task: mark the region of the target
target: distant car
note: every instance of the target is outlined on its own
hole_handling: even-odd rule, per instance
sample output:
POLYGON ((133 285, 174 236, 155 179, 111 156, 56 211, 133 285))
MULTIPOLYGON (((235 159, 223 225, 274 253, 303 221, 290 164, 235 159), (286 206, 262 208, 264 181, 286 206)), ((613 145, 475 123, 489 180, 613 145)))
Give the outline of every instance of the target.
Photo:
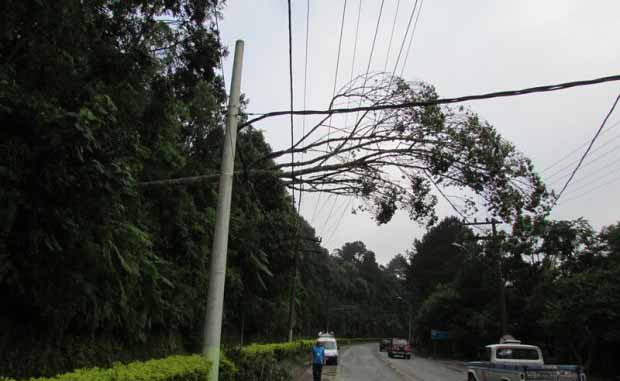
POLYGON ((384 352, 388 350, 388 349, 391 344, 391 339, 387 338, 383 338, 385 339, 381 339, 379 349, 380 352, 384 352))
POLYGON ((317 341, 323 345, 325 352, 325 365, 338 365, 338 349, 337 342, 334 336, 333 332, 324 333, 319 331, 319 336, 317 341))
POLYGON ((388 348, 388 357, 392 358, 397 356, 402 357, 406 359, 410 359, 412 355, 412 349, 409 343, 406 339, 396 338, 391 339, 391 344, 388 348))

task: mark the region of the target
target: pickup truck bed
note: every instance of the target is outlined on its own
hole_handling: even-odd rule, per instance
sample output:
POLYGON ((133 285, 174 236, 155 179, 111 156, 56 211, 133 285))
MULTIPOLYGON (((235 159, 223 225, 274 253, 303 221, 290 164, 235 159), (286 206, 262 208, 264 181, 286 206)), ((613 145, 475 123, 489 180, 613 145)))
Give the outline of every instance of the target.
MULTIPOLYGON (((586 381, 585 376, 579 366, 571 365, 523 365, 503 364, 483 361, 481 362, 468 362, 464 365, 469 369, 475 369, 477 375, 487 375, 483 379, 492 380, 519 381, 523 380, 534 381, 586 381)), ((477 380, 472 375, 469 380, 477 380)))

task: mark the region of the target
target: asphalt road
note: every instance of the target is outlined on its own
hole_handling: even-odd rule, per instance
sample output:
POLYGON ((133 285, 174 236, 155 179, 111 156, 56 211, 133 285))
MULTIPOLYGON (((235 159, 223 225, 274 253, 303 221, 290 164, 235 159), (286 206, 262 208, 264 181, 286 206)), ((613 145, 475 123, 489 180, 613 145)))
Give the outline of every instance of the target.
MULTIPOLYGON (((460 363, 439 361, 415 357, 410 360, 388 358, 386 352, 378 352, 378 343, 349 346, 340 350, 339 366, 324 366, 322 381, 373 381, 377 380, 384 381, 463 381, 467 380, 465 369, 460 363)), ((311 371, 309 369, 296 381, 312 381, 311 371)))

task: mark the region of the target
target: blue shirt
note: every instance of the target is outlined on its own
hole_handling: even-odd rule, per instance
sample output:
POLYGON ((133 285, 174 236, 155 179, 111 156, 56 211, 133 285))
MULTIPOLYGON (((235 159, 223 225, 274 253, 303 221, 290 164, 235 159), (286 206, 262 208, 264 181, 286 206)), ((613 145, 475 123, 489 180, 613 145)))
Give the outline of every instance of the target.
POLYGON ((321 346, 316 346, 316 345, 312 347, 312 363, 315 364, 323 364, 325 351, 323 347, 321 346))

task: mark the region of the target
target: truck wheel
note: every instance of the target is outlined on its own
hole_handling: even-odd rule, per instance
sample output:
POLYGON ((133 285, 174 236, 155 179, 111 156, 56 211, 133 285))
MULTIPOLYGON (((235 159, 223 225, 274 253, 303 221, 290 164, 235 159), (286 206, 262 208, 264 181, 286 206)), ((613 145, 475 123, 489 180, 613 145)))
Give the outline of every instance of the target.
POLYGON ((336 357, 333 361, 333 365, 337 366, 338 364, 338 358, 336 357))
POLYGON ((475 377, 471 374, 469 374, 468 377, 468 381, 476 381, 475 377))

